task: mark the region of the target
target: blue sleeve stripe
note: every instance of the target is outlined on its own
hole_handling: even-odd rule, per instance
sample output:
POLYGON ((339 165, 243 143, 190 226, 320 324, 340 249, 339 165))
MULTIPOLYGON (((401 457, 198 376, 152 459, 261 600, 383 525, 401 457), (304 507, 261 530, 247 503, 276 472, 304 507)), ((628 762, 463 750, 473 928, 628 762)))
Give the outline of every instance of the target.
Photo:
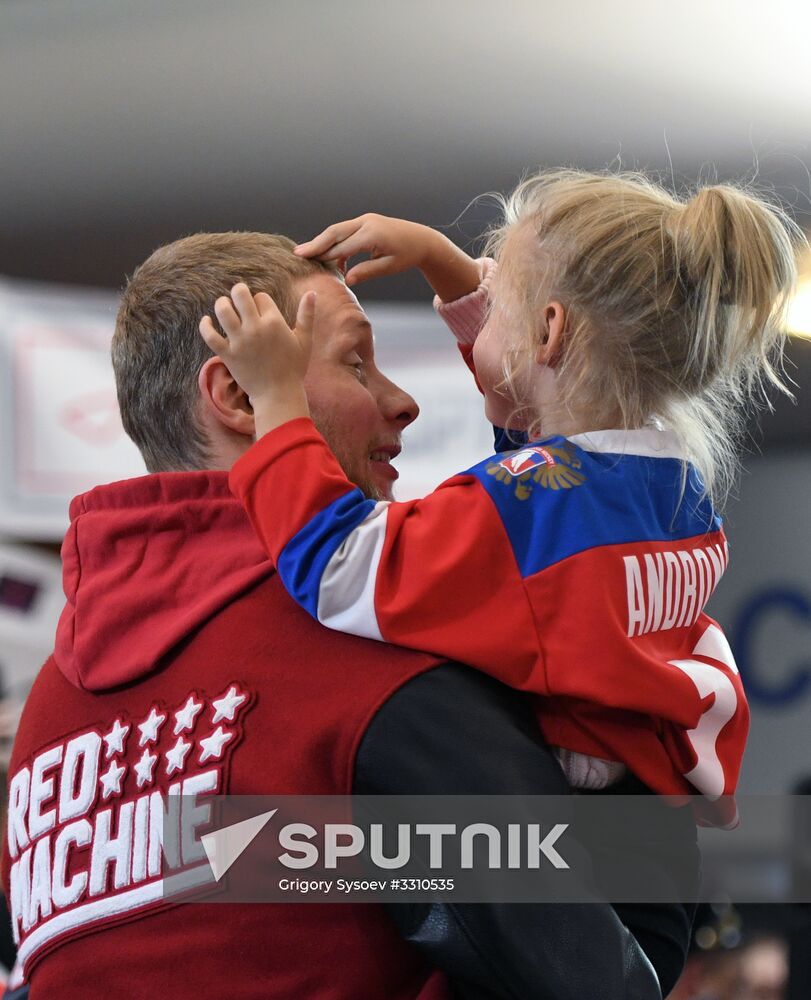
POLYGON ((356 488, 338 498, 312 518, 285 546, 278 559, 277 569, 287 591, 307 612, 317 619, 320 584, 326 567, 335 552, 351 532, 375 510, 375 502, 365 498, 360 490, 356 488))

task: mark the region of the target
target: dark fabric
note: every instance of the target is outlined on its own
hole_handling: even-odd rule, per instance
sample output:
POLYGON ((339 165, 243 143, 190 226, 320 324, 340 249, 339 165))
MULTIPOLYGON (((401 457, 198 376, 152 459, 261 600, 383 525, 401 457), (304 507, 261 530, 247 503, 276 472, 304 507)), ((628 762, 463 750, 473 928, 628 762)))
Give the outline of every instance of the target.
POLYGON ((27 986, 23 986, 18 989, 4 993, 2 999, 3 1000, 28 1000, 29 996, 29 989, 27 986))
POLYGON ((13 938, 10 919, 7 902, 5 896, 0 893, 0 963, 8 969, 11 969, 14 963, 17 949, 13 938))
MULTIPOLYGON (((639 944, 656 969, 665 996, 675 983, 686 959, 692 921, 692 906, 611 906, 595 901, 593 905, 535 904, 493 905, 446 904, 392 905, 388 909, 404 935, 455 980, 457 995, 467 999, 492 997, 595 998, 659 996, 659 992, 639 944)), ((359 794, 569 794, 569 789, 559 765, 540 735, 529 699, 486 676, 459 665, 443 665, 408 682, 381 707, 368 729, 357 755, 354 789, 359 794)), ((699 877, 695 827, 690 812, 661 805, 663 822, 680 824, 684 855, 699 877)), ((647 792, 634 778, 616 791, 647 792)), ((645 846, 630 844, 624 847, 635 854, 645 846)))
POLYGON ((528 440, 526 431, 510 430, 493 426, 494 442, 494 450, 499 453, 515 450, 524 446, 528 440))

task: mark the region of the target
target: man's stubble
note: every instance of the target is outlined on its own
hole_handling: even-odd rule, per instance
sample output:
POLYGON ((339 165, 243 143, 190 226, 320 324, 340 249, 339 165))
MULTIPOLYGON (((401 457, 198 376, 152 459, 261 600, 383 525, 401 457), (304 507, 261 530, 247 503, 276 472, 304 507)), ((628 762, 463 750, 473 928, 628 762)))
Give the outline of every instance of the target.
POLYGON ((351 454, 351 449, 342 439, 339 427, 339 422, 332 411, 322 410, 311 406, 311 415, 316 428, 326 441, 349 480, 361 490, 365 497, 377 501, 389 499, 372 479, 368 464, 368 457, 364 451, 362 460, 351 454), (358 467, 361 460, 364 467, 358 467))

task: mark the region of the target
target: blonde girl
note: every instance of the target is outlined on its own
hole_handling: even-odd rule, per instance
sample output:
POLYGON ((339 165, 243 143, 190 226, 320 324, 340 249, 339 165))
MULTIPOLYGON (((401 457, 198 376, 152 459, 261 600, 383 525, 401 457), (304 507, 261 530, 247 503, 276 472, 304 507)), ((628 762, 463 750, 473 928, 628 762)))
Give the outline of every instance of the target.
POLYGON ((795 277, 793 227, 769 204, 731 186, 711 186, 682 201, 642 177, 555 171, 526 179, 504 203, 504 220, 490 237, 490 257, 475 262, 435 230, 371 214, 332 226, 295 252, 328 260, 370 254, 346 274, 347 284, 418 266, 439 295, 438 306, 475 372, 490 422, 524 438, 449 479, 424 499, 399 504, 366 498, 348 480, 309 418, 302 382, 309 355, 314 297, 304 295, 296 329, 290 330, 271 302, 240 284, 214 307, 225 337, 205 318, 200 333, 226 363, 254 406, 258 442, 232 469, 231 481, 291 595, 328 627, 429 651, 466 663, 536 696, 539 723, 574 788, 598 789, 613 784, 627 771, 663 795, 699 792, 714 823, 734 823, 734 792, 748 728, 748 711, 734 658, 721 628, 703 610, 729 561, 718 505, 736 471, 735 444, 749 402, 764 383, 780 383, 781 315, 795 277))

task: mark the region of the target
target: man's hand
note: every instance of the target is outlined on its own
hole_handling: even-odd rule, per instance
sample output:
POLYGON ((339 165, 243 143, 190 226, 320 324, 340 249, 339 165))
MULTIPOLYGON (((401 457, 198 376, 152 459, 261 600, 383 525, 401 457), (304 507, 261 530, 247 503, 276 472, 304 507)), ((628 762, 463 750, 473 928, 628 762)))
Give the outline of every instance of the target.
POLYGON ((296 247, 294 252, 299 256, 324 260, 344 261, 358 254, 369 254, 370 258, 352 267, 344 276, 348 286, 373 278, 399 273, 412 268, 419 268, 433 289, 443 301, 452 301, 476 289, 480 281, 479 265, 441 233, 420 224, 370 213, 330 226, 312 240, 296 247))
POLYGON ((209 316, 204 316, 199 325, 200 333, 208 346, 219 356, 248 397, 254 410, 257 437, 289 420, 310 415, 302 383, 310 360, 316 294, 308 291, 301 299, 294 329, 290 329, 272 298, 264 291, 253 295, 246 284, 240 282, 232 288, 230 297, 222 296, 215 301, 214 311, 225 336, 220 333, 209 316))

